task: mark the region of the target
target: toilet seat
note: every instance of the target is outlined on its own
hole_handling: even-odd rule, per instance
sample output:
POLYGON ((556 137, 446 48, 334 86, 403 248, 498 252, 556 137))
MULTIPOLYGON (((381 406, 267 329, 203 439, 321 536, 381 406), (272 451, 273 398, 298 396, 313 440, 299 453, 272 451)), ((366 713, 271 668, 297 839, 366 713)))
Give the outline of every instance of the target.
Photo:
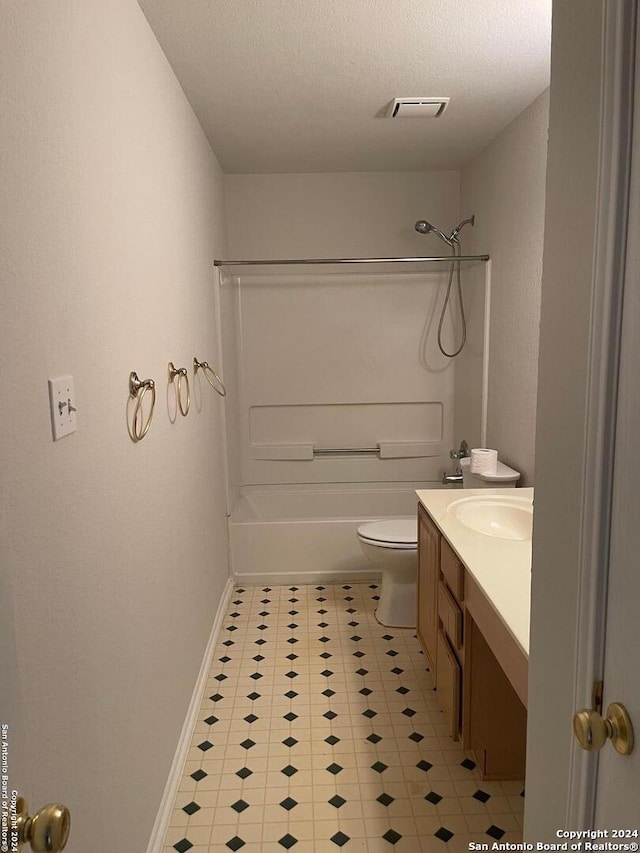
POLYGON ((357 531, 357 536, 362 541, 378 547, 399 550, 417 550, 417 517, 408 517, 382 520, 370 522, 360 525, 357 531))

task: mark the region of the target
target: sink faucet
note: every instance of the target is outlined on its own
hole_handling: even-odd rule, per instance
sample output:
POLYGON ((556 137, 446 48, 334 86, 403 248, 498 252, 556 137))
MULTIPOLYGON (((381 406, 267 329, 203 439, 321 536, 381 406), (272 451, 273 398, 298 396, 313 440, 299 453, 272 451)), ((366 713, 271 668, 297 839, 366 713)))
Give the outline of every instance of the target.
POLYGON ((463 438, 458 449, 459 450, 452 449, 449 454, 451 459, 456 460, 455 472, 452 474, 444 474, 442 481, 442 485, 459 484, 463 483, 463 477, 461 468, 459 462, 460 459, 470 456, 468 444, 463 438))

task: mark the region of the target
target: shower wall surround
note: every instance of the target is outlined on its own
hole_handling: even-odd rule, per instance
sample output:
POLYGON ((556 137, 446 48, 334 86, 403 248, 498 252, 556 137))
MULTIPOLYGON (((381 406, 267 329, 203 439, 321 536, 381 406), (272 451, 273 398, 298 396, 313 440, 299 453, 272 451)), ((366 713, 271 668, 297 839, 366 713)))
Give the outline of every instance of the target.
POLYGON ((274 278, 263 276, 240 277, 240 329, 240 432, 242 439, 242 480, 243 484, 436 480, 441 476, 443 453, 447 453, 452 438, 453 366, 438 353, 430 333, 443 274, 370 278, 357 274, 328 274, 274 278), (382 460, 372 455, 325 456, 313 458, 313 448, 371 448, 383 443, 382 460))
MULTIPOLYGON (((446 268, 426 275, 400 267, 392 273, 296 268, 278 276, 265 267, 226 280, 221 289, 225 338, 225 369, 232 358, 238 372, 238 407, 229 420, 230 478, 236 488, 257 484, 439 481, 453 438, 454 364, 440 355, 434 342, 438 308, 446 281, 446 268), (384 442, 393 460, 363 456, 309 458, 313 447, 371 447, 384 442)), ((446 225, 458 222, 458 174, 452 172, 432 173, 275 175, 232 175, 225 177, 230 256, 237 258, 397 256, 440 254, 440 244, 414 232, 413 223, 426 213, 446 225)))

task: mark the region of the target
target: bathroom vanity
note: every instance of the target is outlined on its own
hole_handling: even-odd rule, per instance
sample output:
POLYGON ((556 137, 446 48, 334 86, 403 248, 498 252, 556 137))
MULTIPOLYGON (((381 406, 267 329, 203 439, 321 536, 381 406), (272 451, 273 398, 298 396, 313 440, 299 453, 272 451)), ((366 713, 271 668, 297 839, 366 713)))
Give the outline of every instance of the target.
POLYGON ((507 498, 503 490, 433 490, 418 492, 418 597, 417 634, 435 682, 437 695, 450 736, 473 754, 484 780, 524 779, 525 763, 531 549, 532 489, 512 490, 507 498))

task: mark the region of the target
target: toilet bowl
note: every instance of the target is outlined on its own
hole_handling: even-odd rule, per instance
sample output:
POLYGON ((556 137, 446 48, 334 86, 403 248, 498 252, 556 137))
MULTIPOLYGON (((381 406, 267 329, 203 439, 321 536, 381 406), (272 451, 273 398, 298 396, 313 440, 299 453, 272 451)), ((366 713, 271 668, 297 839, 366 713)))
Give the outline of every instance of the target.
POLYGON ((378 567, 382 573, 382 580, 379 600, 375 615, 378 621, 385 626, 414 628, 416 624, 417 545, 417 516, 372 521, 361 525, 357 531, 357 537, 363 552, 370 562, 378 567))

